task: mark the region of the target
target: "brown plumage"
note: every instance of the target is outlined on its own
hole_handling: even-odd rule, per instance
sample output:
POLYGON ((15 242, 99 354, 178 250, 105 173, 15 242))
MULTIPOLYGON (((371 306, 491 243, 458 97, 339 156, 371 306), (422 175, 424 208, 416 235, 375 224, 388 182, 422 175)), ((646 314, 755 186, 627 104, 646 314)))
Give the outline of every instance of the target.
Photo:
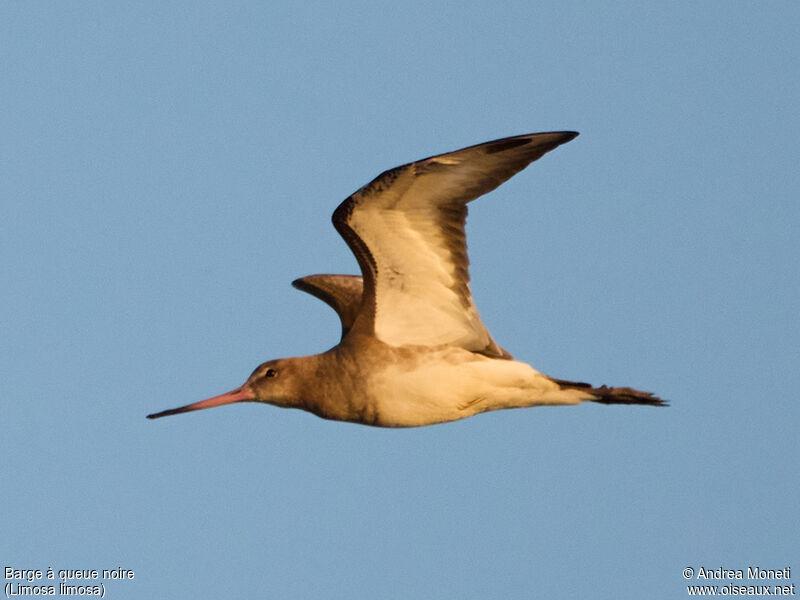
POLYGON ((419 426, 456 420, 487 411, 541 405, 567 405, 590 401, 608 404, 665 405, 663 401, 652 394, 625 387, 598 387, 549 377, 516 360, 494 341, 479 316, 470 291, 465 228, 468 202, 492 190, 549 151, 579 135, 574 132, 552 132, 507 138, 424 159, 386 171, 338 205, 332 221, 358 260, 363 275, 312 275, 295 280, 292 284, 329 304, 341 318, 342 338, 339 344, 323 354, 269 361, 259 366, 242 386, 224 395, 147 416, 153 418, 239 402, 258 402, 303 409, 324 418, 385 427, 419 426))

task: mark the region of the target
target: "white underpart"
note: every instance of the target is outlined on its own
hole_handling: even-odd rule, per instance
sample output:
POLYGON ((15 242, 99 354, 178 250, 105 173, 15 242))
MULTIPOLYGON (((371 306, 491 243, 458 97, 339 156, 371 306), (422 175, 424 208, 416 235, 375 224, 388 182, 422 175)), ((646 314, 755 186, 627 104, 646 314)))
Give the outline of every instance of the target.
POLYGON ((472 356, 464 360, 468 353, 458 354, 446 349, 438 356, 428 356, 425 361, 411 368, 403 364, 388 366, 371 382, 371 395, 381 400, 377 408, 384 425, 403 427, 451 421, 472 416, 485 411, 544 405, 572 405, 593 399, 591 395, 576 389, 565 390, 527 364, 511 360, 501 360, 472 356))

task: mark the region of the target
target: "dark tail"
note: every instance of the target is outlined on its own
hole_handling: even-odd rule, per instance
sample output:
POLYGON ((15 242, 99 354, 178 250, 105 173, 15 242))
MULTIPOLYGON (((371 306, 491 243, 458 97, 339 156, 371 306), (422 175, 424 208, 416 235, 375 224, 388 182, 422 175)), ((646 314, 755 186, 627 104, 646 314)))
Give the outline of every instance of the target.
POLYGON ((565 389, 577 389, 589 393, 595 397, 592 401, 604 404, 625 404, 659 406, 668 406, 668 402, 650 393, 626 387, 609 387, 605 385, 598 387, 594 387, 587 383, 569 381, 552 378, 554 382, 565 389))

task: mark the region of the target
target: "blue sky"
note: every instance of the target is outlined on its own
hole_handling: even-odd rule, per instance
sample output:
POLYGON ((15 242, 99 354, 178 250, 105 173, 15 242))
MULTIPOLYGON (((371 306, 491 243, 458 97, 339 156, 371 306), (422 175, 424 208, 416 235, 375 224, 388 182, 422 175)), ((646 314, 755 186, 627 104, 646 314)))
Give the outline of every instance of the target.
POLYGON ((800 118, 800 7, 796 2, 415 3, 309 2, 277 7, 255 2, 3 3, 0 14, 0 410, 3 469, 1 559, 11 568, 132 568, 135 580, 109 583, 108 598, 435 598, 685 597, 684 567, 799 568, 797 539, 800 298, 800 118), (339 324, 326 305, 289 287, 292 278, 316 272, 356 272, 356 262, 329 222, 338 202, 383 170, 409 161, 507 135, 565 129, 582 133, 471 207, 468 229, 474 296, 494 337, 518 358, 555 377, 650 389, 673 402, 670 408, 585 406, 504 411, 427 429, 389 431, 324 421, 303 412, 246 404, 148 422, 144 415, 230 390, 266 359, 319 352, 337 343, 339 324))

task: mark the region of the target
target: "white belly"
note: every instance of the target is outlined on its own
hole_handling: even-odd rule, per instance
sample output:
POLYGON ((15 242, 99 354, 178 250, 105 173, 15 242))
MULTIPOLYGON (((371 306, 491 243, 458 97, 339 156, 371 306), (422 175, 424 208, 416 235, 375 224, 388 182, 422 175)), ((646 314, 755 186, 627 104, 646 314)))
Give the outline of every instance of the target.
POLYGON ((517 361, 492 359, 463 350, 449 348, 432 352, 413 365, 402 361, 382 369, 380 373, 374 373, 368 385, 370 397, 376 410, 379 425, 393 427, 418 426, 451 421, 472 416, 485 411, 541 405, 566 404, 577 404, 591 397, 577 390, 561 390, 557 384, 528 365, 517 361))

